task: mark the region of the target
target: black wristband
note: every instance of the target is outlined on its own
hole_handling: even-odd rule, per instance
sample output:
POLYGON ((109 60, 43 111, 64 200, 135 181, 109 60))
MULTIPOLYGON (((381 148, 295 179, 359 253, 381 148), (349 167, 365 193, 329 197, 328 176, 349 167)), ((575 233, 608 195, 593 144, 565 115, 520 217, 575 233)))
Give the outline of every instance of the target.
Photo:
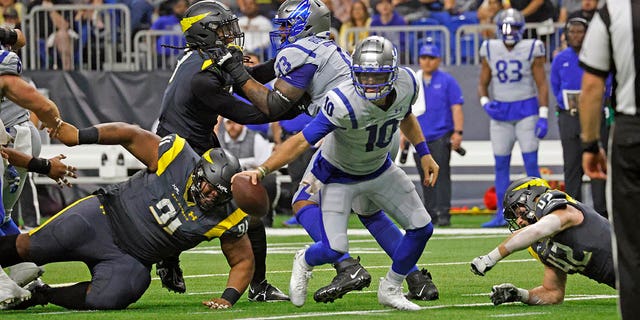
POLYGON ((98 130, 99 129, 94 126, 86 128, 84 128, 79 130, 78 135, 78 143, 81 144, 95 144, 99 142, 99 134, 98 130))
POLYGON ((240 294, 235 288, 229 287, 224 290, 224 291, 221 296, 221 298, 226 300, 230 302, 232 306, 233 305, 238 301, 241 296, 241 292, 240 294))
POLYGON ((47 175, 50 171, 51 167, 51 163, 48 159, 40 158, 35 158, 35 157, 30 160, 28 164, 27 169, 29 172, 34 172, 47 175))
POLYGON ((600 151, 600 144, 598 140, 595 140, 591 142, 582 142, 582 147, 583 153, 589 153, 598 154, 600 151))
POLYGON ((456 133, 462 136, 463 134, 463 130, 454 130, 454 133, 456 133))

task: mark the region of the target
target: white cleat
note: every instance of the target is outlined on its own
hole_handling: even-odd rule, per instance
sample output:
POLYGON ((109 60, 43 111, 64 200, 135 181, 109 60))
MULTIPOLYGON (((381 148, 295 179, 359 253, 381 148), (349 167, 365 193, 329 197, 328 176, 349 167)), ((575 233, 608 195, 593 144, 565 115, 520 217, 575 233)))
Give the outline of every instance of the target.
POLYGON ((396 286, 384 278, 380 278, 380 283, 378 291, 378 300, 380 304, 400 310, 414 311, 421 310, 420 306, 414 303, 409 301, 404 295, 402 291, 402 286, 396 286))
POLYGON ((0 268, 0 309, 6 309, 18 304, 23 301, 27 300, 31 297, 31 293, 29 291, 24 289, 19 286, 7 276, 5 272, 0 268))
POLYGON ((313 268, 308 266, 304 259, 307 247, 296 252, 294 259, 289 287, 289 296, 290 300, 295 306, 299 307, 303 306, 306 300, 308 283, 312 275, 313 268))
POLYGON ((9 276, 18 286, 23 287, 29 283, 33 281, 39 277, 44 273, 44 269, 31 262, 22 262, 24 263, 19 263, 8 268, 10 273, 9 276))

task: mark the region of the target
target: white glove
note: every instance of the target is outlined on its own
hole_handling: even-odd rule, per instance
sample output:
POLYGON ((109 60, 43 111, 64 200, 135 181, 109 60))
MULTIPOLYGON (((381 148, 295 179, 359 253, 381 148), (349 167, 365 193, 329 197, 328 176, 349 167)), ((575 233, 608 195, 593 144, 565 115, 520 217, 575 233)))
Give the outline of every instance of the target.
POLYGON ((484 276, 486 272, 490 270, 496 263, 497 262, 493 260, 488 256, 480 256, 475 258, 474 258, 471 263, 471 271, 475 274, 480 276, 484 276))

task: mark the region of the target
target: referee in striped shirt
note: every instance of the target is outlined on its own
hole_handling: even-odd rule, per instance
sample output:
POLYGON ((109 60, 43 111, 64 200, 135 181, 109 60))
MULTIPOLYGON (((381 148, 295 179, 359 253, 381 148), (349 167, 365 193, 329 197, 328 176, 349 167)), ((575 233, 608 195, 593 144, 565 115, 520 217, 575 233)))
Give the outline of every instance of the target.
POLYGON ((640 315, 640 214, 636 206, 640 197, 640 111, 637 106, 640 101, 640 78, 637 74, 640 69, 640 1, 632 0, 606 0, 604 7, 595 15, 588 29, 579 58, 581 66, 585 69, 583 77, 579 111, 582 133, 584 172, 592 179, 606 178, 607 164, 604 151, 598 143, 601 114, 601 109, 606 77, 610 71, 614 74, 614 89, 613 104, 615 108, 615 122, 610 140, 610 173, 609 186, 611 191, 610 212, 615 237, 614 248, 614 260, 617 264, 617 286, 620 297, 619 303, 623 319, 637 319, 640 315))

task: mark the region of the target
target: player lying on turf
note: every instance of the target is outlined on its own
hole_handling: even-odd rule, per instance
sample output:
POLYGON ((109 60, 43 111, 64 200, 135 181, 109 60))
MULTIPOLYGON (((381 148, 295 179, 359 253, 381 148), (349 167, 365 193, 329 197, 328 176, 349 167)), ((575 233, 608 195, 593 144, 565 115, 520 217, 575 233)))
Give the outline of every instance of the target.
POLYGON ((24 308, 39 304, 51 303, 70 309, 122 309, 137 301, 149 286, 151 265, 170 255, 174 255, 214 238, 220 238, 222 251, 231 267, 226 288, 220 297, 202 303, 213 309, 229 309, 247 288, 254 269, 254 258, 246 233, 248 221, 247 214, 236 208, 232 200, 231 177, 241 169, 238 160, 220 148, 211 149, 201 156, 195 153, 184 139, 174 134, 162 138, 136 126, 123 123, 107 123, 79 130, 65 122, 55 137, 69 146, 80 144, 121 144, 147 167, 124 182, 99 189, 92 195, 76 201, 30 233, 0 238, 0 264, 7 266, 24 261, 32 261, 41 264, 63 261, 83 261, 91 271, 91 280, 68 286, 51 288, 45 285, 35 287, 30 299, 15 308, 24 308))
POLYGON ((528 290, 520 288, 508 283, 493 286, 490 298, 495 305, 517 301, 533 305, 562 303, 565 295, 567 274, 580 273, 598 282, 606 284, 613 288, 615 284, 615 276, 613 266, 611 240, 611 228, 609 222, 593 209, 573 199, 567 194, 557 190, 551 190, 547 182, 540 178, 526 177, 515 181, 508 187, 504 200, 504 216, 508 223, 513 234, 485 256, 479 256, 471 261, 471 272, 483 276, 499 261, 514 252, 527 248, 532 255, 543 263, 545 267, 543 282, 541 286, 528 290))

